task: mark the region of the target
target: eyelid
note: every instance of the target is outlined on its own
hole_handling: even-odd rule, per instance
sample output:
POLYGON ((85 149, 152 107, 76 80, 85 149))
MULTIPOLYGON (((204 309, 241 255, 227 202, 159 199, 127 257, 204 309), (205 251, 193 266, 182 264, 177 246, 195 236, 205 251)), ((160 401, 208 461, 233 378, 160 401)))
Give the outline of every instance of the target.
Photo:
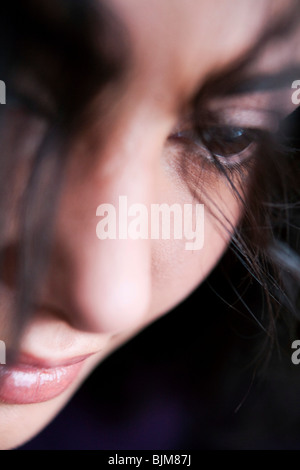
MULTIPOLYGON (((247 162, 254 155, 257 148, 257 143, 258 142, 254 141, 253 142, 249 144, 246 148, 239 152, 235 154, 233 154, 229 157, 227 157, 219 155, 215 155, 215 156, 222 165, 224 167, 232 168, 235 165, 240 165, 247 162)), ((211 154, 207 149, 205 149, 207 153, 206 158, 212 162, 214 162, 215 161, 211 154)))
POLYGON ((267 132, 275 133, 278 131, 280 123, 280 117, 278 113, 264 109, 253 108, 243 109, 236 107, 228 107, 223 109, 218 113, 214 112, 217 116, 217 121, 212 119, 210 123, 210 118, 205 124, 205 126, 215 125, 216 121, 219 126, 224 126, 239 127, 247 129, 258 129, 267 132))
POLYGON ((200 117, 201 109, 205 109, 208 115, 210 114, 215 118, 221 118, 226 112, 226 117, 229 121, 230 126, 232 121, 236 125, 231 115, 240 114, 243 119, 243 127, 255 127, 255 123, 260 126, 262 130, 269 132, 277 132, 281 122, 291 111, 290 100, 290 87, 279 90, 270 92, 266 91, 262 92, 255 92, 245 95, 234 97, 212 97, 207 99, 202 103, 199 101, 194 103, 194 110, 200 117), (247 112, 249 117, 249 125, 247 121, 247 112))
POLYGON ((282 119, 281 113, 273 109, 269 109, 251 106, 243 107, 239 105, 231 105, 229 106, 224 103, 212 106, 203 106, 203 110, 198 104, 194 112, 190 112, 184 115, 176 125, 172 131, 171 135, 176 134, 183 130, 194 128, 203 128, 220 126, 221 127, 240 127, 251 130, 252 129, 274 134, 279 130, 282 119))
POLYGON ((249 160, 249 158, 253 156, 258 145, 258 141, 254 140, 249 145, 239 152, 233 154, 229 156, 223 156, 216 153, 214 156, 207 146, 203 143, 199 142, 195 143, 194 152, 199 154, 208 161, 214 163, 216 158, 225 167, 231 168, 234 165, 244 163, 249 160))

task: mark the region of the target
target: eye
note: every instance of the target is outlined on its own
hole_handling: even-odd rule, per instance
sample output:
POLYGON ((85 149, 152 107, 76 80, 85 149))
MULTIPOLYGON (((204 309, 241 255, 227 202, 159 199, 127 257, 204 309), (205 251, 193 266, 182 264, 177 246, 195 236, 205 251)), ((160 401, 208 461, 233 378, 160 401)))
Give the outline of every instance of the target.
POLYGON ((251 132, 245 129, 237 127, 216 127, 214 128, 204 129, 201 133, 202 140, 205 145, 210 152, 214 155, 223 158, 229 158, 234 155, 238 155, 245 151, 254 141, 254 137, 251 132))
POLYGON ((253 155, 257 147, 258 131, 253 130, 240 127, 224 126, 213 126, 211 127, 204 127, 200 129, 189 129, 180 131, 173 134, 171 138, 179 142, 194 146, 195 146, 195 151, 201 151, 208 159, 212 160, 212 156, 216 158, 221 162, 228 165, 232 164, 241 163, 246 159, 253 155))

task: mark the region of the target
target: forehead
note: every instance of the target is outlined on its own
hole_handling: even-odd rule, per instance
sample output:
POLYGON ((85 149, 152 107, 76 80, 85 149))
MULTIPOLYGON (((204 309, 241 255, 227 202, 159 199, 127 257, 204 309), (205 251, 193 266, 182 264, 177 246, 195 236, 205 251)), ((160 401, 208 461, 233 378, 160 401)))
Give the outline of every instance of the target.
POLYGON ((190 93, 195 87, 200 85, 211 72, 221 69, 239 57, 249 49, 277 10, 284 8, 288 3, 282 0, 147 0, 111 0, 109 4, 125 26, 129 34, 133 61, 135 93, 139 88, 143 91, 149 89, 151 83, 152 94, 159 93, 160 87, 176 93, 181 97, 190 93))

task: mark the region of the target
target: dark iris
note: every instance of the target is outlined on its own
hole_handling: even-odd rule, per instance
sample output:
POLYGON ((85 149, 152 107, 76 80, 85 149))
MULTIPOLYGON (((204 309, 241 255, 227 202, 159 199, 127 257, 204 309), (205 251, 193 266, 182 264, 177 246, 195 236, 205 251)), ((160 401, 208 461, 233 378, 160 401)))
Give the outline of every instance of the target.
POLYGON ((213 128, 201 129, 201 141, 205 146, 213 155, 221 157, 227 158, 231 156, 239 154, 242 152, 253 142, 254 138, 253 134, 249 130, 238 127, 211 127, 213 128))

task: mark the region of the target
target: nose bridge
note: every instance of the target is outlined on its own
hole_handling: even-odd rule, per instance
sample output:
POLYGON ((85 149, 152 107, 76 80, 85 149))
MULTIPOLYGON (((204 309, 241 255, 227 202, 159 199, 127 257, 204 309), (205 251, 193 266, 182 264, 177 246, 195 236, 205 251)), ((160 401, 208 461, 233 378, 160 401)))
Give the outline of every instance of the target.
POLYGON ((128 138, 129 129, 124 129, 117 140, 106 146, 104 155, 99 154, 93 174, 84 175, 78 191, 69 182, 71 197, 66 199, 61 212, 64 227, 61 245, 68 258, 62 267, 63 274, 62 282, 65 287, 63 293, 64 301, 75 325, 83 330, 113 333, 137 326, 145 320, 151 294, 151 242, 148 238, 132 239, 122 224, 130 222, 128 211, 132 205, 138 203, 147 211, 152 198, 155 174, 155 163, 153 164, 153 153, 160 151, 156 144, 152 144, 148 133, 147 143, 142 133, 142 126, 137 125, 128 138), (107 223, 111 223, 114 231, 114 223, 116 229, 112 237, 98 237, 99 222, 104 220, 99 211, 99 207, 110 207, 112 212, 105 214, 107 223))

